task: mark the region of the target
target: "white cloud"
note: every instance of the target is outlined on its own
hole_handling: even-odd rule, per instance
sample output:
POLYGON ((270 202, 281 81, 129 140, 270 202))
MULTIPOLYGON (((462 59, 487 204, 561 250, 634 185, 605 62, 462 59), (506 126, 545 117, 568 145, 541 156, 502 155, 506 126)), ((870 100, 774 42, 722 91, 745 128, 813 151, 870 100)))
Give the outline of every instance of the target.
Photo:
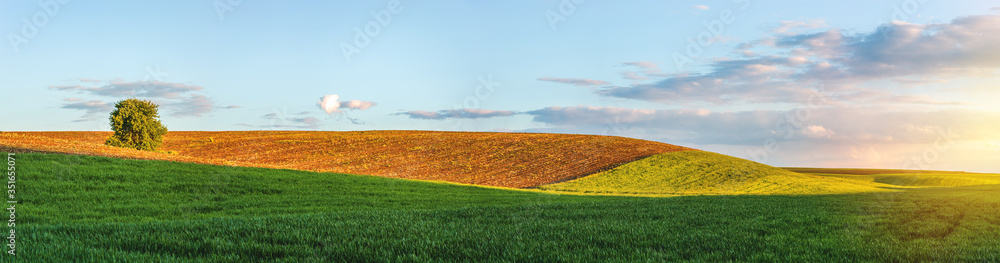
POLYGON ((337 112, 341 112, 341 109, 366 110, 378 104, 374 102, 356 100, 352 100, 344 102, 339 101, 340 97, 336 94, 331 95, 326 95, 320 98, 321 99, 317 103, 318 106, 327 113, 330 114, 337 112))
MULTIPOLYGON (((1000 16, 982 15, 957 18, 948 23, 922 24, 895 22, 882 25, 879 29, 861 34, 848 33, 836 28, 814 33, 801 33, 796 29, 825 27, 822 21, 784 22, 770 36, 760 40, 741 44, 735 51, 745 55, 741 58, 718 58, 711 61, 707 72, 674 74, 648 82, 628 85, 603 87, 595 91, 599 95, 672 104, 707 102, 716 104, 793 102, 798 103, 810 93, 810 88, 820 85, 827 87, 828 96, 848 102, 891 104, 958 105, 962 103, 942 101, 926 96, 913 96, 899 90, 913 84, 932 83, 940 80, 970 77, 995 76, 1000 68, 1000 35, 1000 16), (857 86, 877 81, 896 82, 898 86, 886 85, 876 90, 864 90, 857 86)), ((623 73, 626 79, 643 80, 633 73, 623 73)), ((641 63, 628 62, 633 66, 643 67, 641 63)))
POLYGON ((700 10, 706 10, 711 9, 708 6, 704 5, 696 5, 692 7, 693 9, 700 10))
POLYGON ((340 104, 339 100, 339 96, 335 94, 331 95, 326 95, 320 98, 320 101, 317 102, 318 106, 327 113, 331 114, 335 112, 339 112, 340 104))

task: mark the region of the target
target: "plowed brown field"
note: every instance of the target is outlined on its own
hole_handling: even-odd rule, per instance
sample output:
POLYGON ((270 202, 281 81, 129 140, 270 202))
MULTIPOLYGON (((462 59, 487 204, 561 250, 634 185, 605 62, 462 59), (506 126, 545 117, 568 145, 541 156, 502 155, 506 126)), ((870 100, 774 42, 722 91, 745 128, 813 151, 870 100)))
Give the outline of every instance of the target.
POLYGON ((0 132, 0 151, 25 152, 44 152, 95 155, 123 158, 162 160, 198 163, 345 173, 428 180, 435 180, 493 186, 524 188, 565 181, 605 170, 655 154, 693 149, 662 143, 621 137, 584 135, 512 133, 450 132, 422 131, 368 131, 346 132, 282 131, 180 132, 167 133, 161 151, 173 153, 154 153, 110 147, 102 145, 111 132, 0 132))

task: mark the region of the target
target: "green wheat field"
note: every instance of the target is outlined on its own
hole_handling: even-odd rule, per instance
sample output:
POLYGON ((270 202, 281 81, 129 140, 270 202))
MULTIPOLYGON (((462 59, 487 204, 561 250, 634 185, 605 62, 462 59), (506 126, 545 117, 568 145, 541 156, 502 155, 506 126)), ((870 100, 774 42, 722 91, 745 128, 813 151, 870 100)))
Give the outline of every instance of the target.
POLYGON ((596 175, 537 189, 515 190, 355 175, 121 159, 63 154, 17 154, 19 171, 18 238, 18 262, 252 262, 256 261, 301 262, 532 261, 541 262, 610 261, 896 261, 953 261, 1000 262, 1000 176, 991 174, 897 171, 792 168, 786 169, 744 164, 742 160, 704 152, 658 155, 596 175), (760 185, 739 195, 689 195, 700 191, 735 189, 730 179, 689 183, 679 171, 699 169, 714 178, 724 174, 711 171, 739 171, 749 177, 735 186, 760 185), (772 193, 784 188, 779 179, 807 180, 813 173, 830 177, 808 189, 878 188, 882 191, 836 194, 772 193), (678 172, 642 173, 644 166, 656 166, 656 162, 679 162, 678 172), (611 183, 632 172, 655 178, 611 183), (607 196, 600 193, 664 195, 689 194, 675 197, 607 196), (713 160, 714 167, 697 164, 705 158, 713 160), (598 194, 571 195, 566 192, 598 194))

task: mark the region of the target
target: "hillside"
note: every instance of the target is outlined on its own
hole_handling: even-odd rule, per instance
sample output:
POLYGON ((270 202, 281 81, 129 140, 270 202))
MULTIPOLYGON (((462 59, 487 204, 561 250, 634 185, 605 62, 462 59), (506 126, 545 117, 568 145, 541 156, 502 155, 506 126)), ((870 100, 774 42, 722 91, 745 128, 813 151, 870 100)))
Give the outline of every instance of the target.
POLYGON ((137 159, 162 160, 197 163, 372 175, 388 177, 443 181, 492 186, 527 188, 568 180, 592 174, 656 154, 693 149, 662 143, 628 138, 609 136, 554 134, 411 131, 367 131, 345 132, 283 131, 253 131, 197 132, 173 131, 166 134, 161 154, 108 147, 102 145, 111 132, 0 132, 0 151, 25 152, 63 153, 137 159))
POLYGON ((855 180, 798 173, 746 160, 715 153, 700 151, 684 151, 659 154, 600 173, 570 181, 538 187, 544 190, 563 192, 624 195, 717 195, 740 194, 821 194, 871 192, 886 191, 889 185, 855 180))

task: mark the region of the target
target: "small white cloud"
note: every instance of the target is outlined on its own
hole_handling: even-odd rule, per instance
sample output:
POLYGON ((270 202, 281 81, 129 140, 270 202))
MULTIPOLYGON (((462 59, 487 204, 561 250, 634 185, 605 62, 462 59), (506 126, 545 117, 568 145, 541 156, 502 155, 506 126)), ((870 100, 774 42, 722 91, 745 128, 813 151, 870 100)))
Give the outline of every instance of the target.
POLYGON ((344 102, 339 101, 340 97, 336 94, 322 96, 317 103, 318 106, 327 113, 331 114, 335 112, 339 112, 343 109, 366 110, 378 104, 374 102, 356 100, 352 100, 344 102))
POLYGON ((339 96, 335 94, 331 95, 326 95, 322 97, 320 101, 317 102, 318 106, 327 113, 331 114, 335 112, 339 112, 340 103, 339 101, 339 96))
POLYGON ((709 8, 708 6, 704 5, 696 5, 691 8, 693 8, 697 10, 708 10, 709 8))

